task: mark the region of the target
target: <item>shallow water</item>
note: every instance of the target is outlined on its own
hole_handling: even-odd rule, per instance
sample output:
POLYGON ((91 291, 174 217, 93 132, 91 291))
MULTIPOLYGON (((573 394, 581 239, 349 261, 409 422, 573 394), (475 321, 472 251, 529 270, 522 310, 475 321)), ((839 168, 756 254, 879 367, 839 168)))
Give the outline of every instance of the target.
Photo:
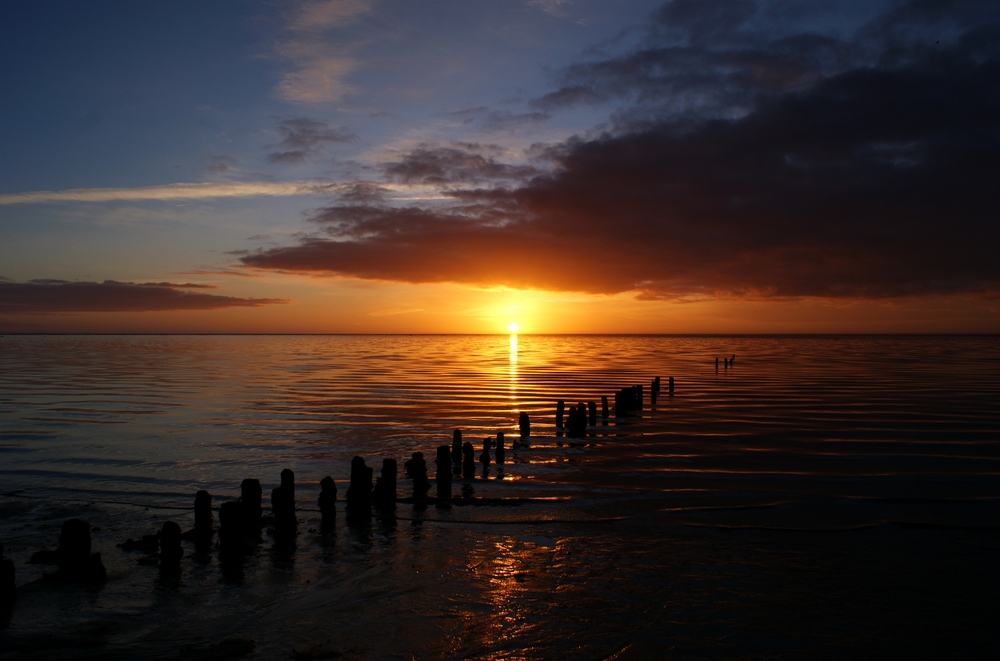
POLYGON ((0 658, 156 658, 239 635, 256 641, 251 658, 288 658, 296 650, 317 655, 335 650, 361 658, 603 659, 969 656, 995 649, 994 616, 1000 606, 1000 337, 340 336, 5 336, 0 344, 0 536, 17 567, 19 599, 0 638, 0 658), (318 480, 329 473, 346 492, 351 456, 364 455, 371 466, 421 450, 430 458, 458 427, 474 445, 501 430, 513 439, 521 410, 532 416, 532 446, 469 482, 478 496, 533 499, 512 507, 398 507, 394 518, 376 517, 370 526, 321 525, 315 505, 318 480), (217 553, 188 547, 179 578, 166 576, 114 544, 155 530, 168 518, 190 527, 193 491, 208 488, 218 503, 237 497, 242 478, 259 477, 267 494, 285 466, 295 470, 300 523, 294 549, 281 547, 269 535, 243 565, 222 567, 217 553), (102 588, 51 584, 43 566, 25 564, 32 551, 55 545, 62 521, 77 515, 100 527, 93 539, 110 572, 102 588), (599 424, 585 440, 556 436, 553 402, 593 401, 660 375, 665 392, 640 415, 599 424), (734 366, 714 368, 714 358, 734 354, 734 366), (675 395, 665 393, 668 375, 676 379, 675 395))

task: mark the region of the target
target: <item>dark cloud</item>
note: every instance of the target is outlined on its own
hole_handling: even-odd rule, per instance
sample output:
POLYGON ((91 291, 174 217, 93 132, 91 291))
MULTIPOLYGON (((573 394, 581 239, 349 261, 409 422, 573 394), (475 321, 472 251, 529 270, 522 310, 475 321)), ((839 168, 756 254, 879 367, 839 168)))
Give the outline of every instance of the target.
POLYGON ((235 158, 225 155, 219 155, 209 154, 209 163, 205 169, 210 172, 217 173, 223 173, 229 171, 238 164, 235 158))
POLYGON ((0 280, 0 314, 27 314, 81 312, 133 312, 183 310, 211 310, 234 307, 257 307, 291 302, 284 299, 244 298, 216 295, 197 290, 217 289, 213 286, 188 283, 180 284, 166 282, 154 283, 137 283, 112 281, 96 282, 73 282, 49 279, 39 279, 21 283, 0 280))
POLYGON ((512 113, 505 111, 490 111, 486 115, 482 125, 483 130, 492 132, 507 131, 511 131, 521 127, 537 125, 545 122, 551 117, 547 114, 542 112, 512 113))
POLYGON ((407 183, 438 184, 477 182, 503 180, 524 180, 538 172, 532 166, 513 166, 496 161, 496 154, 501 151, 498 146, 473 143, 454 143, 446 146, 431 144, 424 144, 404 154, 399 161, 381 164, 382 171, 389 180, 407 183))
POLYGON ((306 158, 320 152, 326 145, 336 143, 345 143, 359 140, 358 136, 344 127, 331 127, 325 123, 306 118, 294 118, 281 121, 278 125, 278 131, 284 137, 277 150, 268 155, 268 162, 282 164, 291 164, 303 162, 306 158))
MULTIPOLYGON (((646 300, 700 295, 877 298, 933 294, 995 295, 1000 289, 1000 261, 994 253, 1000 239, 1000 198, 995 191, 1000 175, 1000 4, 920 1, 884 14, 854 35, 866 54, 858 66, 838 64, 833 74, 819 57, 808 66, 762 68, 745 88, 755 88, 748 110, 732 117, 714 110, 699 117, 664 108, 645 120, 620 122, 611 133, 589 140, 578 138, 543 149, 556 168, 517 185, 446 192, 451 202, 397 208, 380 202, 337 205, 317 211, 312 220, 322 231, 292 246, 255 252, 240 259, 250 267, 410 282, 449 282, 605 293, 636 291, 646 300)), ((655 29, 683 29, 687 43, 758 41, 749 24, 750 3, 674 3, 657 15, 655 29), (713 9, 726 5, 740 10, 724 19, 713 9)), ((791 40, 768 40, 757 62, 781 62, 781 51, 819 53, 824 38, 791 40)), ((636 99, 652 88, 649 77, 635 79, 636 99)), ((686 89, 701 90, 697 66, 686 89)))

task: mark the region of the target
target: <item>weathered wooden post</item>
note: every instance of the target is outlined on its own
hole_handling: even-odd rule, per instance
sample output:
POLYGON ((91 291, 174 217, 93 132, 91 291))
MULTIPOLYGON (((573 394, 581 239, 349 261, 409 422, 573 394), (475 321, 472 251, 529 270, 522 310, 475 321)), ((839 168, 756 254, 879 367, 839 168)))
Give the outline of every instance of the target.
POLYGON ((296 520, 294 491, 289 486, 280 486, 271 490, 271 498, 272 514, 276 528, 287 528, 293 526, 296 520))
POLYGON ((240 499, 243 515, 246 519, 248 525, 259 528, 261 524, 262 514, 262 488, 258 479, 248 479, 243 480, 241 484, 241 495, 240 499))
POLYGON ((159 550, 159 556, 161 567, 174 570, 179 569, 181 559, 184 553, 181 543, 182 539, 182 532, 180 526, 176 523, 172 521, 167 521, 162 525, 158 534, 159 550))
POLYGON ((337 489, 336 484, 331 476, 326 476, 320 482, 321 491, 317 502, 321 512, 321 517, 325 519, 335 516, 336 512, 337 489))
POLYGON ((601 399, 602 401, 602 416, 606 421, 609 417, 609 404, 607 395, 602 395, 601 399))
POLYGON ((592 401, 588 402, 589 414, 589 425, 592 427, 596 426, 597 423, 596 418, 596 403, 592 401))
POLYGON ((485 438, 483 441, 482 452, 480 455, 480 461, 484 466, 488 466, 491 462, 490 450, 491 444, 491 439, 485 438))
POLYGON ((374 486, 372 493, 372 499, 374 506, 383 509, 390 510, 395 507, 397 499, 396 483, 397 475, 397 463, 395 459, 383 459, 381 473, 374 486))
POLYGON ((209 492, 205 490, 199 490, 196 494, 194 502, 195 516, 194 535, 196 539, 203 540, 210 538, 213 534, 213 525, 212 498, 209 492))
POLYGON ((719 366, 718 356, 715 359, 715 369, 718 370, 719 366))
POLYGON ((674 394, 674 377, 670 376, 672 377, 669 377, 668 388, 669 394, 672 395, 674 394))
POLYGON ((414 500, 420 501, 425 499, 430 488, 430 483, 427 477, 427 466, 422 452, 413 452, 411 458, 406 464, 406 468, 413 481, 413 496, 414 500))
POLYGON ((451 449, 451 461, 456 464, 460 464, 462 461, 462 434, 461 430, 457 429, 453 433, 453 437, 451 449))
POLYGON ((505 463, 504 432, 498 432, 497 434, 495 455, 497 464, 501 464, 505 463))
POLYGON ((557 401, 556 418, 556 428, 560 430, 563 426, 564 401, 557 401))
POLYGON ((469 442, 465 442, 462 447, 463 455, 463 478, 470 479, 475 476, 475 465, 474 446, 469 442))
POLYGON ((530 424, 529 415, 525 412, 521 411, 519 415, 519 433, 521 438, 526 438, 530 437, 530 424))
POLYGON ((348 514, 371 514, 371 499, 373 470, 365 464, 364 458, 356 456, 352 459, 350 484, 345 498, 348 514))
POLYGON ((247 535, 247 519, 243 511, 243 503, 239 501, 227 501, 220 506, 219 517, 220 526, 219 535, 222 554, 237 554, 243 551, 245 539, 247 535))
POLYGON ((3 546, 0 542, 0 607, 8 606, 16 599, 16 585, 15 566, 12 559, 4 557, 3 552, 3 546))
POLYGON ((59 576, 69 580, 92 581, 103 581, 106 577, 106 571, 102 561, 100 553, 91 553, 91 527, 89 523, 83 520, 74 518, 64 522, 59 536, 59 546, 53 554, 55 561, 59 568, 59 576))

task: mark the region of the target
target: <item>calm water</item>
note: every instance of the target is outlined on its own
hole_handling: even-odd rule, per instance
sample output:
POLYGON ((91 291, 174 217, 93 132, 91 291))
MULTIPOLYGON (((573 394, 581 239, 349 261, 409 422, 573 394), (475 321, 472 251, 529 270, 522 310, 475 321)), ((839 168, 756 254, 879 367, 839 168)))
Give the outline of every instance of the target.
POLYGON ((255 639, 253 658, 319 658, 334 649, 364 659, 550 659, 967 657, 995 652, 1000 584, 1000 337, 317 336, 313 337, 0 336, 0 539, 17 566, 18 603, 0 637, 0 659, 176 657, 182 648, 239 636, 255 639), (334 526, 321 526, 315 506, 318 479, 331 474, 345 492, 351 456, 364 455, 371 466, 421 450, 430 458, 456 427, 475 445, 500 430, 514 437, 521 410, 532 418, 532 447, 469 482, 477 496, 534 499, 511 507, 398 508, 394 518, 376 518, 370 527, 348 527, 342 511, 334 526), (187 550, 179 582, 114 546, 172 519, 189 528, 194 490, 209 489, 218 504, 237 495, 242 478, 259 477, 267 494, 285 466, 296 471, 300 526, 294 550, 279 548, 268 536, 242 566, 222 572, 217 554, 187 550), (55 546, 62 521, 75 515, 90 520, 110 578, 101 589, 50 583, 45 567, 25 564, 33 550, 55 546), (554 401, 593 401, 658 375, 678 385, 637 416, 600 424, 588 438, 574 441, 555 435, 554 401), (733 354, 734 367, 714 369, 714 358, 733 354))

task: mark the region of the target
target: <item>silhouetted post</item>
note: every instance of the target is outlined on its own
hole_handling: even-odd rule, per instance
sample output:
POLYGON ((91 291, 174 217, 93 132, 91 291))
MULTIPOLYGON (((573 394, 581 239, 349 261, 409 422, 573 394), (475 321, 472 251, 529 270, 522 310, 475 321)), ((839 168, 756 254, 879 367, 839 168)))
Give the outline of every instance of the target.
POLYGON ((735 354, 732 354, 732 356, 730 359, 730 365, 732 365, 735 359, 735 354))
POLYGON ((661 377, 658 376, 654 378, 653 389, 658 394, 661 390, 661 377))
POLYGON ((674 377, 670 376, 672 377, 669 377, 668 386, 669 394, 672 395, 674 394, 674 377))
POLYGON ((352 514, 370 514, 371 506, 372 478, 373 472, 372 468, 366 466, 364 459, 356 455, 351 461, 351 475, 350 484, 345 498, 347 511, 352 514))
POLYGON ((243 543, 246 537, 246 522, 243 515, 243 502, 232 500, 219 506, 219 542, 222 546, 222 553, 238 553, 243 551, 243 543))
POLYGON ((294 496, 295 484, 294 472, 290 469, 286 468, 281 471, 280 476, 280 486, 291 489, 294 496))
POLYGON ((728 369, 729 365, 728 360, 729 359, 724 357, 724 368, 727 369, 728 369))
POLYGON ((326 476, 321 480, 320 485, 321 491, 318 500, 318 505, 320 509, 322 518, 329 518, 334 516, 336 512, 337 488, 334 480, 330 476, 326 476))
POLYGON ((294 491, 289 487, 283 485, 272 490, 271 497, 272 513, 276 527, 286 527, 295 524, 295 504, 294 491))
POLYGON ((651 405, 655 405, 657 397, 659 390, 655 379, 651 381, 650 393, 650 397, 651 405))
POLYGON ((470 479, 475 476, 475 465, 474 446, 469 442, 465 442, 462 447, 463 455, 463 478, 470 479))
POLYGON ((609 416, 609 406, 608 397, 602 395, 601 399, 602 403, 602 417, 606 420, 609 416))
POLYGON ((589 413, 589 424, 591 427, 596 426, 596 403, 592 401, 588 403, 589 413))
POLYGON ((530 437, 530 424, 529 415, 525 412, 521 411, 519 415, 519 434, 521 438, 525 438, 530 437))
POLYGON ((563 423, 564 401, 557 401, 556 420, 556 425, 557 429, 563 427, 563 423))
POLYGON ((181 544, 182 532, 179 525, 172 521, 167 521, 162 526, 158 534, 160 563, 163 568, 175 569, 179 568, 180 562, 184 552, 181 544))
POLYGON ((3 546, 0 542, 0 606, 8 605, 14 601, 16 596, 15 565, 11 559, 4 557, 3 552, 3 546))
POLYGON ((262 488, 258 479, 244 479, 241 484, 241 495, 240 500, 244 517, 246 517, 247 523, 252 526, 260 527, 262 516, 262 488))
POLYGON ((397 463, 395 459, 383 459, 380 477, 376 481, 372 494, 373 504, 377 507, 384 509, 391 509, 395 507, 397 498, 396 486, 397 470, 397 463))
POLYGON ((212 498, 209 492, 205 490, 199 490, 196 494, 194 503, 195 515, 195 523, 194 528, 195 538, 203 540, 209 538, 213 535, 213 525, 212 498))
POLYGON ((715 360, 715 369, 718 370, 719 365, 718 361, 718 357, 716 357, 715 360))
POLYGON ((490 450, 491 446, 491 439, 485 438, 483 441, 482 452, 480 455, 480 461, 484 466, 488 466, 491 462, 490 450))
POLYGON ((457 429, 453 433, 453 439, 451 449, 451 462, 458 464, 462 462, 462 434, 461 430, 457 429))
POLYGON ((73 580, 102 581, 106 579, 106 571, 101 559, 100 553, 91 553, 91 543, 90 524, 80 519, 71 519, 64 522, 60 533, 59 546, 56 552, 58 558, 59 572, 63 577, 73 580))
POLYGON ((413 481, 413 498, 418 501, 425 499, 430 488, 430 483, 427 477, 427 466, 422 452, 413 452, 410 459, 406 464, 407 470, 413 481))
POLYGON ((501 464, 505 463, 504 432, 498 432, 496 442, 496 451, 495 449, 496 463, 501 464))

